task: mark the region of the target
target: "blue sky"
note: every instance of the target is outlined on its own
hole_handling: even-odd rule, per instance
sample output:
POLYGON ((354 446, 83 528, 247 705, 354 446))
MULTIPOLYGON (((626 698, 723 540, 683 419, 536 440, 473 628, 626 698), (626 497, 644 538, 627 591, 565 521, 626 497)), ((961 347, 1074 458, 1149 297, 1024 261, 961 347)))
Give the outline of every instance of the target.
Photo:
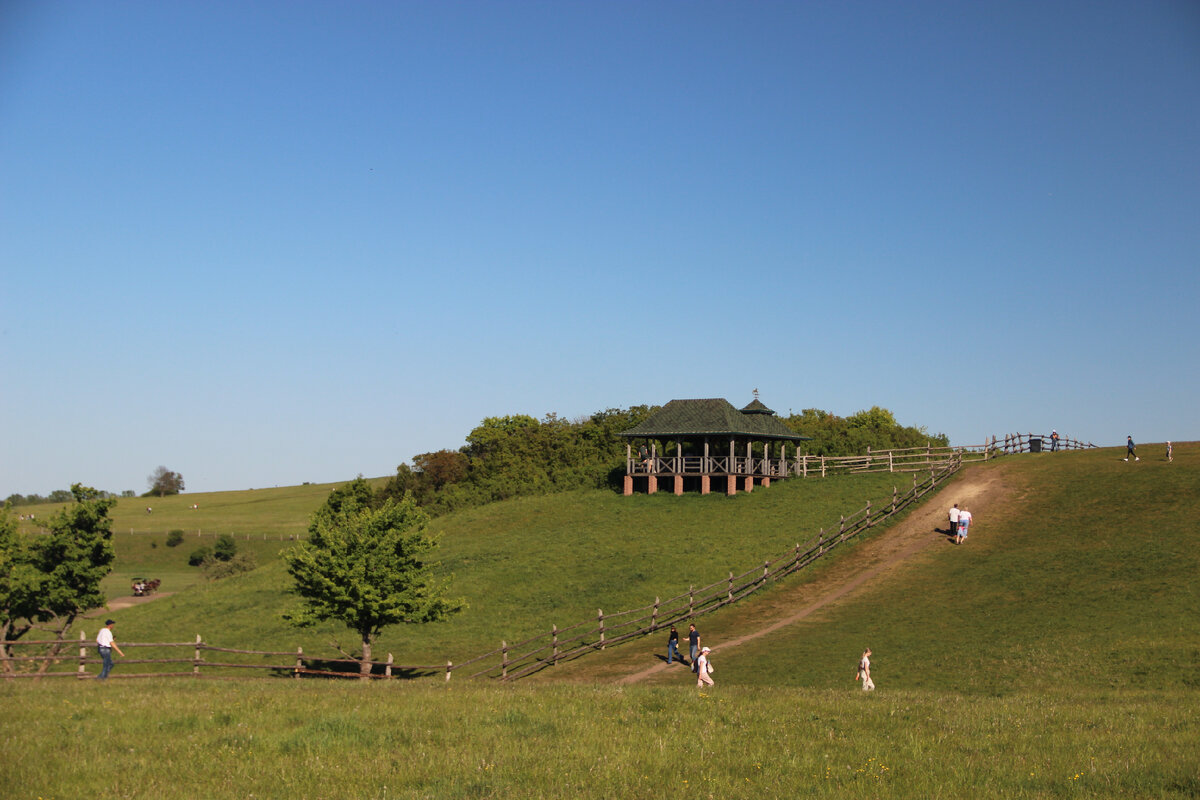
POLYGON ((513 414, 583 416, 598 410, 691 397, 760 398, 781 413, 815 407, 845 415, 876 404, 963 445, 1015 430, 1058 431, 1101 444, 1200 439, 1200 276, 1200 6, 1191 0, 1132 2, 448 2, 444 3, 9 2, 0 11, 0 356, 5 378, 0 493, 46 493, 74 482, 141 493, 158 464, 180 472, 193 492, 384 476, 419 452, 458 447, 483 417, 513 414))

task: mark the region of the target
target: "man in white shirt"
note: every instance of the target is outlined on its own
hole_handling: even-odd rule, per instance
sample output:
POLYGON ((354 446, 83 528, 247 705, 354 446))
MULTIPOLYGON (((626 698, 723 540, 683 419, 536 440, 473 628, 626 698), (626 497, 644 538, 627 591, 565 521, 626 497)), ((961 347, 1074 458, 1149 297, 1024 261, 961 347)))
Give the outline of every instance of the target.
POLYGON ((950 536, 957 537, 960 512, 958 504, 954 504, 949 512, 950 536))
POLYGON ((113 666, 112 657, 112 651, 114 647, 123 658, 124 654, 115 643, 112 630, 115 620, 109 619, 105 622, 105 627, 101 629, 97 637, 97 644, 103 663, 99 679, 103 680, 107 678, 113 666))

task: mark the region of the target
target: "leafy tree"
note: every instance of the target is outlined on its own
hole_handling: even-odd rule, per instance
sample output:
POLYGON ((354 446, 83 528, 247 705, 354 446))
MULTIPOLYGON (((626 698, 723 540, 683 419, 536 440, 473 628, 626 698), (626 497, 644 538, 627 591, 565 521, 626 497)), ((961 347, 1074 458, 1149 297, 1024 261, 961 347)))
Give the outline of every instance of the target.
POLYGON ((201 566, 206 559, 212 557, 213 552, 212 548, 206 546, 202 546, 195 549, 188 557, 188 564, 192 566, 201 566))
POLYGON ((235 541, 231 535, 226 533, 219 535, 214 546, 212 554, 214 558, 220 561, 229 561, 237 554, 237 546, 235 541))
POLYGON ((115 555, 108 512, 116 501, 89 487, 76 484, 71 487, 73 503, 61 509, 46 522, 47 534, 20 538, 6 509, 0 521, 0 638, 16 640, 33 628, 48 626, 56 634, 57 642, 51 649, 48 658, 58 654, 67 632, 77 617, 88 609, 104 605, 106 599, 100 589, 101 580, 110 572, 115 555))
POLYGON ((168 534, 165 544, 169 547, 175 547, 183 543, 184 539, 184 531, 181 529, 173 529, 168 534))
POLYGON ((285 562, 295 582, 293 592, 301 598, 299 608, 284 616, 295 625, 307 626, 326 621, 341 622, 355 632, 361 639, 360 673, 364 679, 370 674, 372 643, 385 627, 400 623, 424 623, 444 618, 464 608, 465 602, 445 598, 445 582, 433 578, 434 564, 426 560, 438 544, 425 530, 429 518, 408 495, 402 499, 387 498, 377 507, 372 489, 361 477, 332 492, 326 503, 313 514, 309 528, 309 540, 284 553, 285 562))
POLYGON ((944 434, 930 434, 926 429, 900 425, 889 410, 876 406, 844 418, 819 409, 806 409, 800 414, 792 414, 781 420, 799 434, 810 437, 812 441, 802 443, 803 450, 809 454, 835 456, 864 454, 869 446, 873 450, 931 446, 946 446, 950 443, 944 434))
POLYGON ((147 479, 151 489, 146 495, 156 495, 160 497, 182 493, 185 487, 184 480, 180 473, 171 471, 164 466, 158 466, 147 479))

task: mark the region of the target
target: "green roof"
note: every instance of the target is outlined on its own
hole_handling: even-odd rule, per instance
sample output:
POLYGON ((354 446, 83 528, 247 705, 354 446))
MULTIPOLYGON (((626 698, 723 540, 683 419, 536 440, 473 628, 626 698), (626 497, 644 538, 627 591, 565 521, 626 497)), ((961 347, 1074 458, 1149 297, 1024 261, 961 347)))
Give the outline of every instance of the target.
POLYGON ((723 398, 672 400, 643 422, 621 434, 626 437, 669 438, 707 436, 733 436, 763 439, 784 439, 796 441, 809 439, 793 432, 764 405, 756 401, 741 412, 723 398))

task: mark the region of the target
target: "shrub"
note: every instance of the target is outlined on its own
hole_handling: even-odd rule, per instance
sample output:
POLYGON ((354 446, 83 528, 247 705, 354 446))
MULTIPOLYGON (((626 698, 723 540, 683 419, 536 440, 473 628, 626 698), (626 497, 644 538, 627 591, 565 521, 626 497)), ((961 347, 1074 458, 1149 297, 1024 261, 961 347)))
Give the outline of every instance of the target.
POLYGON ((206 546, 202 546, 193 551, 188 558, 188 564, 192 566, 200 566, 205 559, 212 556, 213 552, 212 548, 206 546))
POLYGON ((216 580, 252 570, 258 566, 252 553, 242 553, 233 555, 228 561, 220 559, 214 555, 207 556, 200 566, 205 577, 209 580, 216 580))
POLYGON ((221 534, 217 539, 213 551, 213 556, 217 559, 223 561, 230 561, 237 553, 237 546, 231 534, 221 534))
POLYGON ((184 531, 180 529, 175 529, 170 531, 166 540, 166 545, 169 547, 175 547, 182 543, 184 539, 184 531))

